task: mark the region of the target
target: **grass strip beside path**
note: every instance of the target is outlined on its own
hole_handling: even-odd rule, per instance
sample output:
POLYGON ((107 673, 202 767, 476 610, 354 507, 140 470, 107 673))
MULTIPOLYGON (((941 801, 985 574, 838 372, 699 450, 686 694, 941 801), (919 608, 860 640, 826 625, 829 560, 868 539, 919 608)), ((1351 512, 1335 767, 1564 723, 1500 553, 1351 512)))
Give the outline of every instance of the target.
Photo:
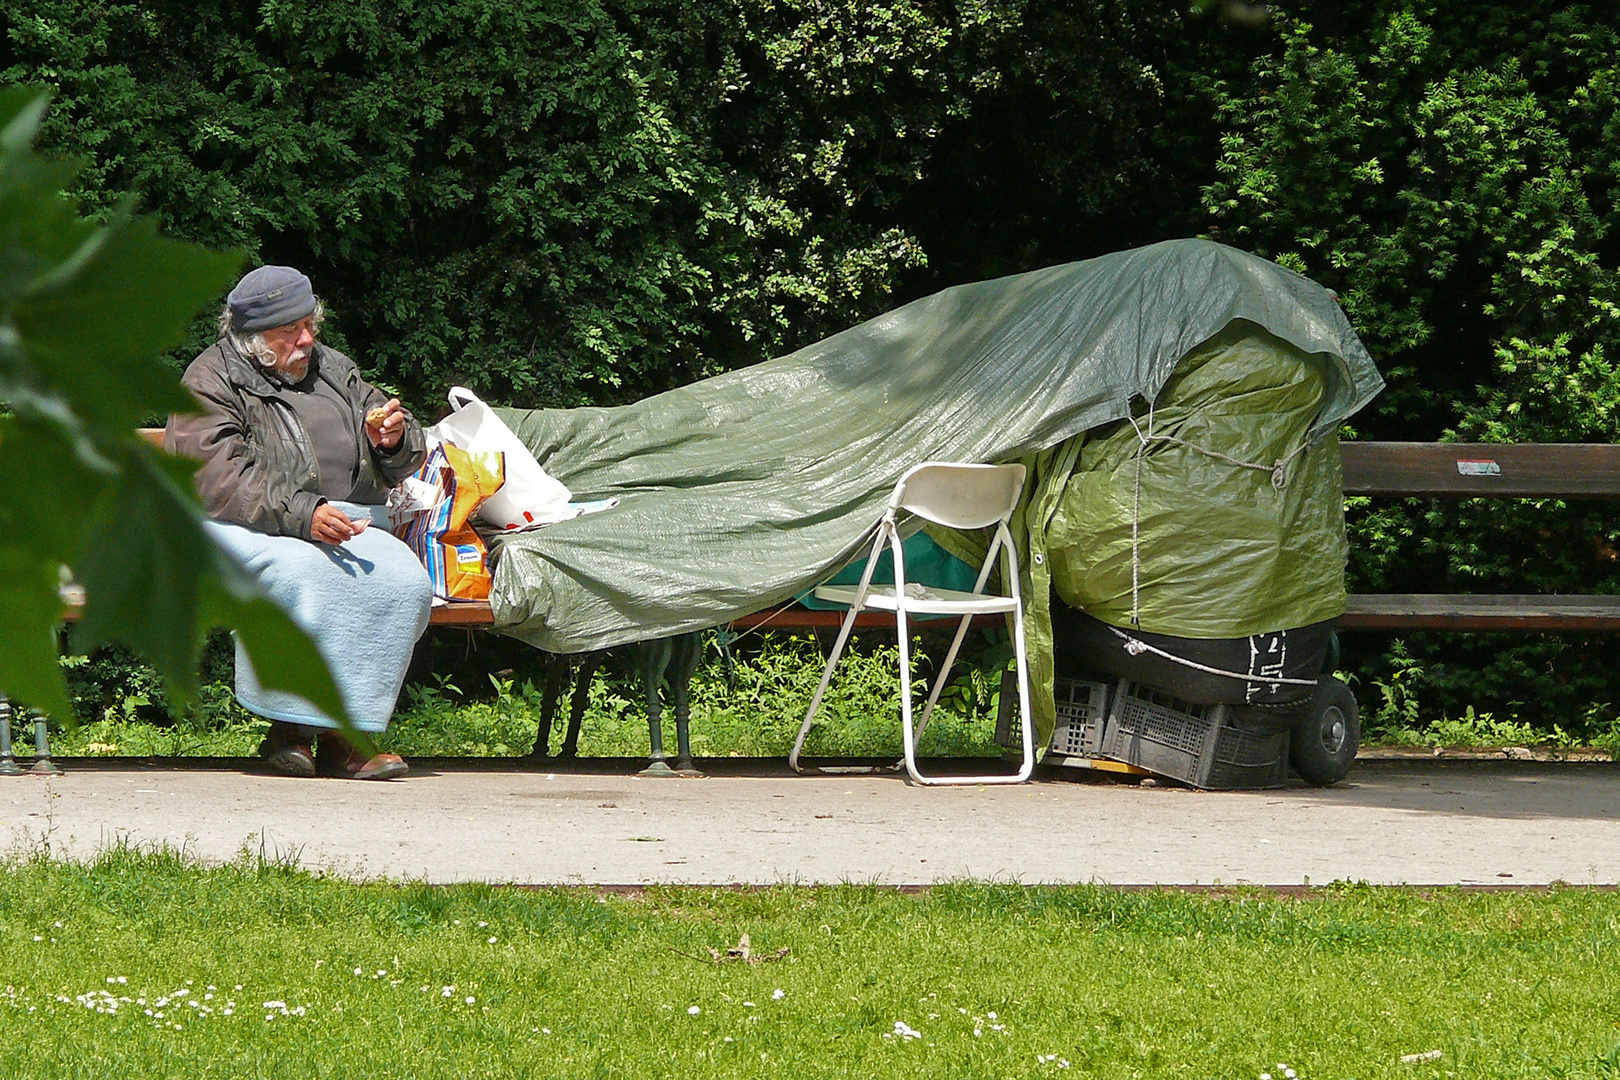
POLYGON ((1620 896, 1608 891, 1477 892, 1332 886, 1302 896, 1240 891, 1227 894, 959 883, 905 895, 881 887, 654 888, 635 895, 499 887, 355 884, 248 857, 211 869, 175 853, 112 849, 87 866, 28 856, 3 865, 0 881, 0 1077, 718 1077, 1061 1076, 1314 1078, 1620 1077, 1620 896), (726 955, 746 934, 751 961, 726 955))

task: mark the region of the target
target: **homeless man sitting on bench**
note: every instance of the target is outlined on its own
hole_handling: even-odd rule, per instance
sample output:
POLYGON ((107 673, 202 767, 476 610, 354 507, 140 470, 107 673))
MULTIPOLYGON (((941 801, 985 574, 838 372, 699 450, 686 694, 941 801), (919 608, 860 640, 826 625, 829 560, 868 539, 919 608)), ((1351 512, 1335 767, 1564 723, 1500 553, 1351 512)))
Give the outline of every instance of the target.
MULTIPOLYGON (((364 381, 349 357, 316 342, 324 311, 306 275, 290 267, 264 266, 249 273, 232 289, 219 322, 219 339, 190 364, 181 382, 202 403, 203 415, 170 417, 164 448, 203 460, 195 479, 213 537, 250 571, 275 601, 312 637, 327 663, 357 729, 380 733, 389 722, 414 646, 428 622, 431 600, 430 580, 412 550, 388 532, 382 507, 389 489, 418 468, 425 457, 423 428, 399 403, 364 381), (382 527, 371 528, 373 506, 382 527)), ((361 755, 344 739, 333 721, 302 698, 261 686, 240 641, 236 650, 236 696, 246 709, 273 721, 259 752, 273 769, 286 775, 389 779, 404 775, 409 766, 395 754, 361 755)))

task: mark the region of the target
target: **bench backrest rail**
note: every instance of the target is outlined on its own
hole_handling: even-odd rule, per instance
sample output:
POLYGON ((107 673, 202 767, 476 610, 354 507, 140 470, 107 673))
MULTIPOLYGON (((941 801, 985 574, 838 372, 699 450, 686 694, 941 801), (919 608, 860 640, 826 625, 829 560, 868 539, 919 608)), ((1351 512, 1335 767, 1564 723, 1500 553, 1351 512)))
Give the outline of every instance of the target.
POLYGON ((1373 442, 1348 441, 1341 444, 1345 495, 1480 497, 1548 497, 1584 499, 1620 497, 1620 444, 1508 444, 1373 442))

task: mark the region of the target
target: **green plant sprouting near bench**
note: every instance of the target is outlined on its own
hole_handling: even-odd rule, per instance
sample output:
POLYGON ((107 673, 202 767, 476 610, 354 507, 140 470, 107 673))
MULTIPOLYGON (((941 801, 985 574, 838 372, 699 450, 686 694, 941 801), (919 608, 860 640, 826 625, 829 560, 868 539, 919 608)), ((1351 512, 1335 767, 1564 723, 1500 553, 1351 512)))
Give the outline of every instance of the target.
POLYGON ((0 398, 9 408, 0 431, 0 691, 67 722, 73 718, 56 652, 67 570, 89 597, 72 637, 80 651, 119 639, 155 666, 180 702, 195 691, 203 631, 218 624, 236 628, 268 682, 303 694, 335 716, 346 715, 335 688, 312 644, 204 534, 187 464, 155 452, 133 430, 148 415, 194 408, 158 356, 179 341, 188 320, 229 282, 241 263, 241 254, 211 252, 159 236, 154 222, 117 209, 103 225, 84 220, 61 193, 75 177, 75 164, 45 160, 31 148, 48 99, 23 89, 0 91, 0 398))
MULTIPOLYGON (((692 684, 692 746, 698 757, 785 756, 821 674, 823 659, 812 638, 773 636, 726 664, 716 653, 713 634, 709 636, 707 660, 692 684)), ((205 682, 194 705, 174 721, 151 675, 115 669, 106 681, 87 684, 76 671, 73 685, 118 691, 83 710, 84 723, 53 738, 59 756, 247 756, 262 736, 265 722, 237 707, 227 682, 205 682)), ((408 685, 394 720, 379 744, 407 756, 518 756, 530 751, 542 713, 542 694, 533 676, 487 676, 489 686, 459 685, 452 677, 435 676, 433 683, 408 685)), ((862 757, 899 755, 897 649, 891 644, 854 648, 838 673, 808 747, 811 754, 862 757)), ((999 698, 999 651, 993 646, 983 654, 963 657, 921 744, 924 754, 944 756, 997 756, 1002 750, 992 739, 999 698)), ((648 751, 644 693, 636 673, 608 668, 594 682, 578 748, 582 755, 639 757, 648 751)), ((914 692, 918 709, 926 698, 927 655, 918 644, 914 657, 914 692)), ((549 740, 554 754, 561 745, 566 724, 566 701, 549 740)))

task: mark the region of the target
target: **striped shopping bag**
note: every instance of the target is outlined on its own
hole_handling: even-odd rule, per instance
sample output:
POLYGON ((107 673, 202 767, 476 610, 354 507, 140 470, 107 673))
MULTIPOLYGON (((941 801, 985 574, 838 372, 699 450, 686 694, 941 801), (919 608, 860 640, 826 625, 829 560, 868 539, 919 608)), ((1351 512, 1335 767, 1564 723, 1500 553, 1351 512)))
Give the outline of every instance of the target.
POLYGON ((504 462, 501 453, 472 453, 443 442, 433 445, 419 470, 394 490, 389 499, 390 529, 416 553, 430 576, 435 597, 448 601, 486 600, 489 596, 491 577, 486 546, 471 524, 472 516, 482 502, 499 489, 504 481, 504 462))

